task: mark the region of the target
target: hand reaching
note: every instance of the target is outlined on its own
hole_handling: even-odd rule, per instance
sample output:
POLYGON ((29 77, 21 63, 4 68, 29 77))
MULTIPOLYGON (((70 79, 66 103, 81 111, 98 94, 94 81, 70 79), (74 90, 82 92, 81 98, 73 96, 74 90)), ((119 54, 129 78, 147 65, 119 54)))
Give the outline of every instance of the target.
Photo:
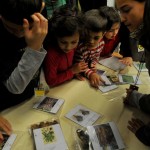
POLYGON ((131 57, 125 57, 119 60, 119 61, 128 66, 132 66, 133 61, 131 57))
POLYGON ((90 83, 92 86, 97 88, 99 86, 104 84, 105 82, 97 73, 93 73, 91 74, 89 80, 90 78, 90 83))
MULTIPOLYGON (((9 135, 11 134, 12 130, 11 124, 4 118, 1 116, 0 117, 0 128, 4 131, 9 135)), ((1 133, 0 134, 0 140, 3 140, 3 137, 1 133)))

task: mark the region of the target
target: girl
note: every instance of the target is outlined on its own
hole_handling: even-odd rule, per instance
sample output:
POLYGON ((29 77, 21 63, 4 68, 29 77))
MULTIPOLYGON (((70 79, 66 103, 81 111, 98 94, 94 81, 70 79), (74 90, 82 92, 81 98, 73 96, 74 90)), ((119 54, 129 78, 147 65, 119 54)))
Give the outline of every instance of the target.
POLYGON ((86 63, 83 62, 79 63, 73 65, 73 60, 74 52, 78 44, 79 40, 79 31, 80 31, 78 18, 77 17, 77 13, 75 9, 74 10, 70 8, 66 5, 62 5, 59 9, 55 10, 51 19, 49 23, 49 33, 47 37, 46 47, 47 51, 47 55, 45 59, 44 65, 45 77, 47 82, 49 86, 55 86, 73 78, 74 74, 85 71, 87 67, 86 63))
POLYGON ((111 28, 105 33, 103 39, 105 43, 104 48, 100 56, 103 57, 109 56, 111 55, 118 54, 117 57, 123 58, 119 60, 126 65, 132 66, 132 58, 131 58, 129 53, 131 50, 130 51, 129 40, 129 34, 124 34, 129 32, 128 31, 124 26, 125 25, 121 24, 121 19, 117 11, 112 7, 105 6, 101 8, 103 12, 107 17, 108 19, 112 24, 111 28), (121 56, 119 53, 118 49, 120 49, 121 56), (117 50, 116 53, 114 53, 112 52, 116 50, 117 50))

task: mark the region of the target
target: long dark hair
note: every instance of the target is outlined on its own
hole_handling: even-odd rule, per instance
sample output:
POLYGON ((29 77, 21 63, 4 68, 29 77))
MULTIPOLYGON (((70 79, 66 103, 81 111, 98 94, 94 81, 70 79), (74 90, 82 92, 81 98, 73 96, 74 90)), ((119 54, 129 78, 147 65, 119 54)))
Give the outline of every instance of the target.
POLYGON ((144 27, 143 28, 143 34, 140 40, 142 45, 149 51, 150 51, 150 21, 149 23, 150 17, 150 1, 148 0, 142 0, 145 1, 144 15, 143 20, 144 27))
POLYGON ((150 34, 150 20, 149 22, 150 18, 150 0, 146 0, 145 5, 144 13, 144 17, 143 19, 145 34, 146 32, 149 36, 150 34))
POLYGON ((30 17, 33 13, 38 12, 40 12, 42 5, 42 1, 44 0, 0 0, 0 13, 2 16, 3 17, 9 21, 13 23, 22 25, 23 23, 23 19, 25 18, 29 20, 29 22, 32 21, 31 17, 30 17))

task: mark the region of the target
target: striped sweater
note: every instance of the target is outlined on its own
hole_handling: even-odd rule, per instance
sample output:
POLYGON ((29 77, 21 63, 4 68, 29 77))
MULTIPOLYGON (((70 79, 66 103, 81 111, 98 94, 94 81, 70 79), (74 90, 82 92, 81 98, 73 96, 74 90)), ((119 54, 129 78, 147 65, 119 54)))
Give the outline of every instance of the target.
MULTIPOLYGON (((86 46, 82 43, 79 45, 75 53, 75 62, 81 62, 83 61, 89 64, 89 63, 95 65, 99 60, 100 54, 102 51, 104 47, 104 42, 105 41, 101 40, 100 41, 98 44, 96 48, 92 49, 88 49, 87 46, 86 46)), ((90 76, 94 71, 88 67, 88 68, 84 73, 84 74, 88 79, 90 76)))

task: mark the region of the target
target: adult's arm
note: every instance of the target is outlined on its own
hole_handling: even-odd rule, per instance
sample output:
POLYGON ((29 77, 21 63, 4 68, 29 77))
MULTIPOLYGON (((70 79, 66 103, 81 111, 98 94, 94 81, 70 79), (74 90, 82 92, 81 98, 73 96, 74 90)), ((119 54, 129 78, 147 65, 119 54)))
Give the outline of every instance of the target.
POLYGON ((130 95, 128 99, 129 104, 140 109, 144 112, 150 114, 150 94, 143 94, 136 91, 133 91, 130 95))
POLYGON ((32 49, 28 47, 24 49, 26 50, 25 51, 21 59, 18 64, 18 65, 14 70, 6 81, 3 81, 3 82, 6 87, 11 93, 18 94, 22 93, 28 84, 32 79, 33 77, 40 67, 43 61, 46 54, 46 52, 42 47, 40 51, 38 51, 32 50, 32 49))

